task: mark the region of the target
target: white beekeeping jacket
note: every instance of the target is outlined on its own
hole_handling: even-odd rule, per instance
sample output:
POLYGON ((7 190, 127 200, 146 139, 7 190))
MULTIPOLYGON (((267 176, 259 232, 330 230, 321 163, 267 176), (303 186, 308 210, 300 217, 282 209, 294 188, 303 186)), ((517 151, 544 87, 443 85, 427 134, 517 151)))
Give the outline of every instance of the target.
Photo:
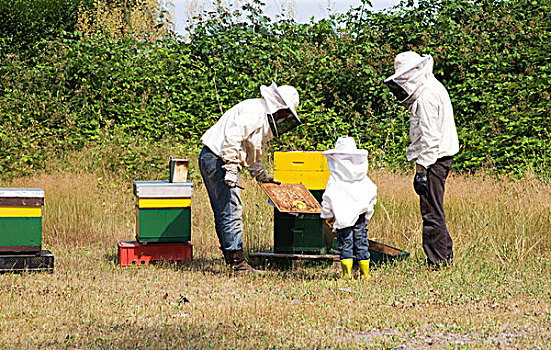
POLYGON ((226 163, 233 164, 247 168, 261 159, 266 143, 273 138, 267 118, 268 108, 264 99, 248 99, 234 106, 224 113, 217 123, 207 130, 207 132, 200 138, 203 145, 208 147, 211 151, 223 159, 226 163))
POLYGON ((201 143, 224 160, 226 164, 231 164, 247 168, 261 160, 267 142, 274 138, 268 119, 268 114, 272 115, 281 109, 289 109, 299 123, 300 121, 296 115, 296 109, 299 103, 299 96, 295 88, 288 86, 277 87, 274 82, 270 87, 260 86, 262 98, 245 100, 234 106, 224 113, 217 123, 207 130, 201 138, 201 143))
POLYGON ((341 137, 337 142, 335 149, 329 150, 322 153, 327 157, 330 172, 330 176, 323 196, 321 218, 328 218, 334 217, 335 221, 333 225, 334 230, 352 226, 356 223, 360 215, 365 213, 368 221, 374 213, 374 207, 376 203, 377 191, 377 187, 367 176, 368 167, 367 150, 357 149, 353 139, 349 137, 341 137), (348 146, 339 147, 346 143, 348 146), (353 144, 354 150, 350 145, 353 144))
POLYGON ((427 168, 442 157, 455 155, 460 150, 451 101, 448 93, 444 86, 435 78, 432 71, 434 62, 432 56, 422 56, 409 52, 402 56, 404 61, 400 63, 405 69, 388 78, 385 83, 390 80, 394 82, 404 90, 408 97, 400 102, 409 108, 411 113, 409 134, 410 144, 406 152, 407 161, 413 161, 427 168))

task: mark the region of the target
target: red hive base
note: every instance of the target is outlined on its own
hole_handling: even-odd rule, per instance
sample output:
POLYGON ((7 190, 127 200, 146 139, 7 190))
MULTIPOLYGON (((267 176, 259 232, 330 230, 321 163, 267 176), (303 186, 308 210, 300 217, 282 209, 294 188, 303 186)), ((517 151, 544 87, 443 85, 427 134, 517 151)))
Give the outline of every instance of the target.
POLYGON ((119 264, 122 266, 143 265, 147 265, 154 262, 162 261, 168 263, 181 263, 188 260, 192 260, 192 244, 172 243, 151 243, 146 245, 133 241, 122 241, 118 243, 118 254, 119 264))

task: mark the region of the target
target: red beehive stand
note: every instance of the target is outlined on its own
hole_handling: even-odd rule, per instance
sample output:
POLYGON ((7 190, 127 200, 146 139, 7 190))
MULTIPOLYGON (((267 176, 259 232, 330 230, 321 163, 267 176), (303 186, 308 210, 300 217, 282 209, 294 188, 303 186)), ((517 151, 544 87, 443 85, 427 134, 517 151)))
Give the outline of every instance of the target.
POLYGON ((171 263, 184 262, 192 259, 192 244, 189 242, 188 244, 176 243, 162 243, 148 244, 144 245, 138 242, 132 241, 122 241, 118 243, 118 250, 119 264, 122 266, 143 265, 147 265, 153 262, 164 261, 162 262, 171 263))

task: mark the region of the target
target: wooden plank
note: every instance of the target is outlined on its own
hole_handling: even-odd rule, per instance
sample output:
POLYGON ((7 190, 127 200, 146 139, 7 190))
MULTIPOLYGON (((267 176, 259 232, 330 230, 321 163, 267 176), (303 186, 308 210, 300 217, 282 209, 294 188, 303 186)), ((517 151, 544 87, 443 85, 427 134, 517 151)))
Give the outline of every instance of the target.
POLYGON ((279 211, 283 212, 294 213, 317 214, 321 213, 321 205, 303 184, 295 184, 283 183, 279 185, 272 183, 259 183, 259 184, 279 211))
POLYGON ((170 178, 169 183, 183 183, 187 182, 189 160, 185 159, 176 159, 172 157, 170 159, 170 178))
POLYGON ((278 258, 299 259, 322 260, 330 259, 333 260, 339 260, 339 255, 331 254, 326 254, 322 255, 316 254, 317 255, 311 254, 306 254, 284 253, 276 253, 271 250, 265 250, 265 251, 250 253, 249 254, 250 257, 262 257, 271 258, 269 257, 278 258))
POLYGON ((43 206, 44 204, 44 198, 20 197, 0 197, 0 207, 3 206, 27 206, 34 207, 43 206))
POLYGON ((41 247, 40 245, 36 246, 29 245, 21 246, 4 246, 0 245, 0 252, 5 253, 17 253, 22 252, 20 253, 29 252, 39 252, 41 251, 41 247))

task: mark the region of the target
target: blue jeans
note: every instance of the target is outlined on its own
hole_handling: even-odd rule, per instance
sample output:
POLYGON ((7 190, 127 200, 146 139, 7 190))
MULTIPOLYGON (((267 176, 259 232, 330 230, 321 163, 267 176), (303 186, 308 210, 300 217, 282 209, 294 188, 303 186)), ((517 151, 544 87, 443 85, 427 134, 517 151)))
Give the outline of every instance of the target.
POLYGON ((229 188, 223 181, 225 174, 225 170, 221 168, 225 164, 222 158, 213 153, 208 147, 203 147, 199 157, 199 167, 205 186, 207 190, 214 215, 215 225, 216 232, 219 240, 221 249, 226 250, 237 250, 242 249, 242 205, 239 188, 229 188))
POLYGON ((370 254, 368 248, 367 230, 366 227, 367 221, 364 213, 362 214, 353 226, 341 229, 337 229, 337 233, 338 247, 340 251, 340 259, 348 259, 356 257, 357 260, 366 260, 370 258, 370 254))

